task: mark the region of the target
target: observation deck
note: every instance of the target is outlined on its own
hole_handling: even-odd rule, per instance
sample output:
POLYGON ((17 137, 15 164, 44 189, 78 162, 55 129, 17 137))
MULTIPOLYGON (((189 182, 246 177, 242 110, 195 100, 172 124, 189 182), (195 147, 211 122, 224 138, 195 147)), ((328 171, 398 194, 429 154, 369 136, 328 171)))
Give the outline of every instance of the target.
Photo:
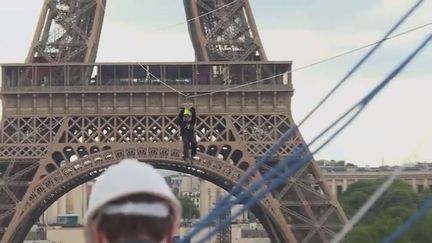
POLYGON ((286 111, 290 109, 290 99, 293 91, 291 79, 291 71, 292 63, 288 61, 257 61, 252 62, 177 62, 155 63, 119 63, 65 64, 2 64, 1 86, 0 93, 3 103, 3 112, 9 115, 79 115, 160 114, 169 114, 176 113, 185 102, 192 102, 200 114, 225 113, 238 113, 286 111), (187 100, 184 95, 191 96, 187 100))

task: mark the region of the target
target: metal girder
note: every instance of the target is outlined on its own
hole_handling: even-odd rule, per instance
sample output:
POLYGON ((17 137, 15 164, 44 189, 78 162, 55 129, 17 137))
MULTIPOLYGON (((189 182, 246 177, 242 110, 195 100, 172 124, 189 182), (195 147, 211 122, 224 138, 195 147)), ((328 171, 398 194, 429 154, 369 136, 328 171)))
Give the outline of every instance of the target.
MULTIPOLYGON (((254 157, 262 156, 263 150, 248 144, 249 141, 256 141, 257 137, 263 142, 275 140, 280 132, 277 124, 283 124, 278 120, 285 120, 286 124, 290 124, 289 117, 283 114, 265 115, 261 114, 247 115, 200 115, 196 131, 200 141, 199 151, 203 157, 210 156, 211 163, 191 166, 181 162, 181 153, 179 145, 178 129, 175 124, 176 115, 150 116, 77 116, 51 119, 62 122, 56 127, 56 134, 53 140, 46 141, 49 145, 44 159, 35 163, 39 168, 21 204, 26 206, 18 209, 22 217, 14 218, 11 227, 16 223, 20 223, 41 203, 47 201, 54 191, 59 195, 66 192, 64 185, 78 179, 81 183, 85 181, 80 179, 84 174, 93 173, 99 173, 101 169, 125 157, 134 157, 144 160, 155 161, 156 166, 162 168, 171 168, 190 173, 194 170, 205 179, 210 180, 216 176, 218 185, 223 186, 222 181, 234 183, 242 175, 231 173, 245 170, 254 164, 254 157), (279 121, 264 135, 258 135, 248 131, 258 131, 261 125, 271 121, 279 121), (216 159, 217 155, 222 155, 222 159, 216 159), (266 134, 275 134, 270 136, 266 134)), ((311 170, 306 168, 291 178, 287 185, 273 193, 277 201, 270 199, 267 204, 262 203, 264 212, 274 212, 280 216, 277 208, 280 207, 284 217, 278 220, 289 221, 290 228, 297 237, 316 240, 317 233, 324 240, 327 234, 334 234, 334 224, 330 226, 325 225, 327 219, 336 212, 334 208, 335 201, 329 195, 325 195, 321 186, 315 184, 318 180, 311 177, 315 176, 311 170), (307 228, 309 233, 304 235, 298 234, 307 228), (324 211, 321 216, 317 211, 324 211), (302 214, 297 212, 307 210, 302 214), (307 184, 308 180, 314 184, 307 184)), ((281 156, 290 154, 290 146, 283 146, 279 152, 281 156)), ((266 225, 266 229, 271 229, 278 216, 272 215, 272 224, 266 225)), ((298 133, 291 143, 301 143, 298 133)), ((275 232, 284 232, 279 221, 275 232)), ((284 242, 287 238, 279 238, 279 242, 284 242)), ((39 117, 35 120, 44 120, 43 116, 39 117)), ((19 124, 29 124, 20 120, 19 124)), ((18 119, 28 120, 27 116, 18 119)), ((268 234, 275 239, 276 235, 268 234)), ((265 219, 261 219, 265 225, 265 219)), ((10 118, 14 120, 19 118, 10 118)))
POLYGON ((86 63, 95 61, 103 20, 106 0, 45 0, 42 9, 31 47, 26 59, 26 63, 55 62, 61 63, 68 62, 82 62, 86 63))
MULTIPOLYGON (((76 137, 69 137, 65 143, 56 142, 52 144, 46 161, 42 161, 25 197, 21 201, 20 206, 16 206, 17 212, 9 225, 9 230, 4 238, 14 242, 20 241, 25 235, 12 232, 10 231, 25 222, 29 225, 40 216, 33 211, 46 207, 56 199, 75 186, 88 180, 92 174, 99 174, 106 167, 122 159, 131 157, 151 163, 159 168, 171 169, 190 173, 215 183, 228 190, 237 181, 254 159, 248 155, 238 139, 218 143, 206 142, 201 142, 199 148, 201 160, 192 164, 182 161, 181 149, 176 136, 177 142, 150 142, 137 143, 132 141, 115 143, 70 143, 76 137), (221 159, 217 159, 219 154, 223 155, 221 159), (36 215, 30 218, 29 215, 36 215)), ((120 131, 137 131, 137 126, 149 126, 144 129, 149 130, 157 124, 152 122, 131 127, 129 123, 119 123, 114 129, 120 133, 120 131)), ((261 206, 274 221, 281 216, 264 203, 269 201, 265 199, 261 206)), ((64 121, 68 126, 62 126, 60 134, 69 133, 70 127, 76 126, 77 123, 71 122, 72 118, 64 121)), ((215 128, 219 124, 213 123, 216 125, 206 124, 216 132, 203 136, 203 140, 212 136, 220 136, 215 128)), ((157 134, 167 134, 160 125, 163 121, 159 119, 159 131, 150 136, 150 140, 160 136, 157 134)), ((80 129, 87 130, 89 125, 81 122, 80 129)), ((86 136, 85 132, 77 136, 86 136)), ((224 122, 226 128, 227 116, 224 122)), ((138 119, 142 120, 152 120, 150 119, 138 119)), ((101 131, 100 127, 95 129, 101 131)), ((250 183, 254 182, 253 178, 250 183)))
MULTIPOLYGON (((38 85, 11 79, 3 84, 0 92, 5 109, 0 136, 0 173, 5 174, 0 196, 15 208, 12 215, 10 210, 0 212, 8 216, 0 219, 0 224, 9 226, 4 239, 22 240, 27 228, 16 227, 32 223, 49 204, 76 185, 84 182, 108 166, 124 157, 136 157, 146 161, 157 161, 154 165, 160 168, 171 169, 195 174, 228 190, 244 171, 255 164, 255 158, 261 157, 281 135, 294 125, 290 110, 292 92, 291 79, 280 76, 266 83, 197 98, 194 103, 199 114, 196 130, 199 141, 199 150, 202 156, 209 156, 208 164, 191 166, 181 162, 176 114, 182 104, 180 95, 174 91, 150 82, 142 84, 129 81, 144 78, 145 72, 139 76, 103 76, 93 84, 77 80, 67 75, 59 75, 65 78, 59 87, 56 76, 45 85, 38 85), (119 79, 129 80, 123 85, 119 79), (233 177, 232 171, 241 171, 233 177), (111 81, 118 85, 112 87, 111 81), (14 195, 8 188, 13 188, 14 195)), ((271 196, 261 201, 258 214, 269 235, 274 242, 327 242, 344 223, 346 219, 336 199, 326 187, 316 164, 312 161, 274 191, 271 196)), ((225 79, 214 75, 213 70, 222 67, 229 72, 230 82, 238 84, 261 78, 262 70, 273 70, 280 75, 291 69, 289 63, 253 62, 219 62, 198 64, 179 63, 177 68, 172 64, 153 64, 153 70, 160 70, 167 77, 177 80, 176 75, 190 67, 191 72, 181 78, 191 79, 190 83, 178 86, 180 91, 197 93, 224 87, 225 79), (207 70, 213 79, 203 82, 199 75, 208 75, 202 70, 207 70)), ((261 168, 256 179, 268 172, 278 159, 287 156, 304 147, 305 143, 299 133, 295 133, 276 152, 271 161, 261 168)), ((114 65, 96 65, 97 69, 102 71, 113 70, 134 70, 134 64, 119 64, 119 69, 114 65)), ((19 70, 27 70, 28 66, 19 67, 9 66, 4 68, 5 78, 19 70)), ((31 69, 58 70, 58 66, 32 65, 31 69)), ((61 70, 74 69, 76 65, 65 64, 61 70)), ((95 68, 91 67, 83 66, 82 70, 95 68)))
POLYGON ((267 60, 257 29, 251 9, 248 0, 184 0, 184 4, 188 21, 188 25, 191 38, 195 51, 196 61, 239 61, 248 60, 252 61, 263 60, 267 60))
MULTIPOLYGON (((48 206, 72 188, 97 176, 108 166, 128 157, 134 157, 158 167, 185 172, 210 181, 225 189, 230 189, 247 168, 254 166, 256 158, 261 157, 283 133, 295 125, 290 111, 292 88, 290 72, 292 63, 266 63, 266 57, 248 0, 184 0, 189 29, 197 60, 207 63, 179 63, 177 69, 169 71, 173 64, 147 65, 160 79, 168 81, 188 80, 189 84, 176 86, 181 92, 199 94, 278 75, 260 84, 200 97, 193 99, 200 116, 196 134, 200 137, 199 151, 203 159, 191 165, 182 161, 175 115, 182 103, 180 95, 165 87, 157 86, 148 79, 148 72, 139 71, 135 64, 120 64, 128 67, 128 76, 115 64, 77 67, 70 62, 86 63, 95 61, 104 14, 105 0, 45 0, 30 51, 26 63, 70 63, 58 66, 24 67, 4 71, 0 94, 4 109, 0 129, 0 235, 2 242, 21 242, 31 225, 48 206), (94 77, 90 76, 94 70, 101 72, 94 77), (236 61, 228 63, 214 61, 236 61)), ((327 242, 348 221, 335 197, 326 186, 316 163, 312 161, 260 202, 254 210, 273 242, 327 242)), ((277 152, 271 161, 261 168, 244 186, 251 184, 272 168, 277 160, 307 146, 300 133, 295 133, 277 152)))

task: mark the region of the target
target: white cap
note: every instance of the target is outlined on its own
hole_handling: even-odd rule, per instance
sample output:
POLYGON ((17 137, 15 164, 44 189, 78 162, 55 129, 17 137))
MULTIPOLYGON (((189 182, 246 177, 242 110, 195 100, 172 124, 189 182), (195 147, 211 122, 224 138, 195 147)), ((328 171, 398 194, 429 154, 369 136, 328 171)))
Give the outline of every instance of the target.
POLYGON ((164 179, 152 166, 139 161, 135 159, 125 159, 118 163, 108 168, 96 182, 93 187, 90 197, 88 209, 85 219, 85 224, 88 224, 93 215, 108 203, 129 195, 144 194, 148 194, 156 196, 166 200, 172 208, 174 213, 175 224, 178 224, 180 220, 181 208, 179 203, 164 179))

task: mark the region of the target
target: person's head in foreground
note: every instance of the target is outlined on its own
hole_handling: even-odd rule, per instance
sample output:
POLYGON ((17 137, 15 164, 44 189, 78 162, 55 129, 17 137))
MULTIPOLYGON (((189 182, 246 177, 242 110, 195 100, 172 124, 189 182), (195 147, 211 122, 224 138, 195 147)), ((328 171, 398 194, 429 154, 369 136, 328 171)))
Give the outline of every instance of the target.
POLYGON ((96 182, 91 193, 88 210, 85 220, 85 231, 87 243, 167 243, 171 242, 180 219, 181 211, 179 203, 168 186, 165 180, 152 166, 140 162, 135 159, 125 159, 119 163, 108 168, 96 182))

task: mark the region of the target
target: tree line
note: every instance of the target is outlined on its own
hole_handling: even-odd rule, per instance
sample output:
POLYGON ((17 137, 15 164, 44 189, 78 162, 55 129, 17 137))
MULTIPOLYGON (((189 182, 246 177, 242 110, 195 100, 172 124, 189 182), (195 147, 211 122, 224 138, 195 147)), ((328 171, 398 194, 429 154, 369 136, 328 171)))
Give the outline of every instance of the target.
MULTIPOLYGON (((367 213, 364 217, 351 231, 346 238, 346 241, 350 243, 381 242, 381 240, 400 225, 414 213, 421 205, 427 196, 432 193, 428 191, 416 193, 411 186, 401 180, 396 180, 367 213)), ((357 211, 369 198, 383 182, 383 180, 360 180, 350 185, 339 199, 348 217, 352 217, 357 211)), ((396 241, 398 243, 423 243, 432 242, 432 213, 430 210, 427 215, 396 241)))

